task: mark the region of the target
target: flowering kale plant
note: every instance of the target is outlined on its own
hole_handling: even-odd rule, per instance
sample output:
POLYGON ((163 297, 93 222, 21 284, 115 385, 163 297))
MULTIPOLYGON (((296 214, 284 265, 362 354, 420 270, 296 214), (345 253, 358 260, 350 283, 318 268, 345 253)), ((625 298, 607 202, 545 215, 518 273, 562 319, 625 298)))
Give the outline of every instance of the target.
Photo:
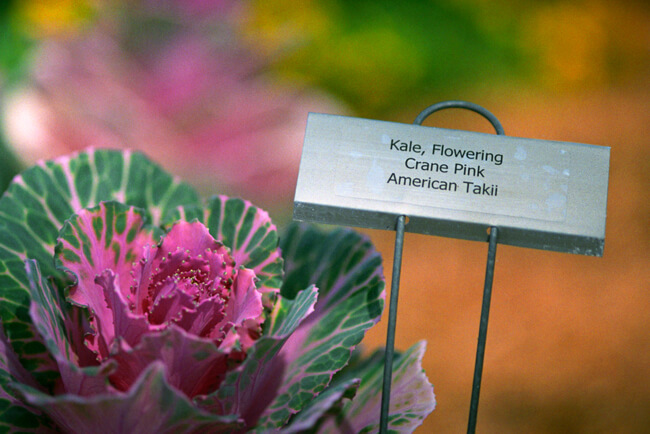
MULTIPOLYGON (((193 188, 171 177, 141 154, 120 151, 92 150, 36 165, 16 178, 0 200, 0 432, 17 432, 172 433, 185 432, 374 432, 378 426, 383 354, 364 359, 352 352, 368 328, 378 321, 384 304, 384 284, 380 257, 368 240, 347 229, 326 233, 308 226, 291 225, 280 241, 267 213, 243 200, 217 196, 202 204, 193 188)), ((420 367, 425 345, 419 343, 395 359, 390 428, 401 432, 414 430, 434 407, 433 391, 420 367)))

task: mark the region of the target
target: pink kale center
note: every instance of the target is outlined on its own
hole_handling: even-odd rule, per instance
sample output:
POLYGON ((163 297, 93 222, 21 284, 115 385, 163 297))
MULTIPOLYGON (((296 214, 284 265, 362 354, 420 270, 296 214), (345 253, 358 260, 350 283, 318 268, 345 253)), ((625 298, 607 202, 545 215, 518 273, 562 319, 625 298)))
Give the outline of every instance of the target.
MULTIPOLYGON (((110 377, 114 386, 126 391, 148 364, 156 360, 163 360, 168 368, 168 380, 190 395, 213 388, 226 372, 227 360, 243 360, 248 349, 260 335, 264 314, 262 295, 257 289, 255 273, 249 269, 237 267, 228 249, 213 237, 201 222, 176 222, 158 246, 149 233, 142 229, 140 215, 129 211, 127 221, 141 230, 131 240, 121 239, 121 249, 103 247, 111 245, 98 238, 90 250, 92 254, 77 261, 62 260, 65 266, 77 275, 78 281, 68 294, 71 302, 89 308, 91 332, 86 335, 85 343, 100 364, 111 359, 118 363, 117 371, 110 377), (188 380, 186 375, 199 375, 178 362, 185 359, 189 365, 205 359, 203 379, 188 380)), ((91 220, 92 215, 83 210, 79 215, 80 226, 91 220)))

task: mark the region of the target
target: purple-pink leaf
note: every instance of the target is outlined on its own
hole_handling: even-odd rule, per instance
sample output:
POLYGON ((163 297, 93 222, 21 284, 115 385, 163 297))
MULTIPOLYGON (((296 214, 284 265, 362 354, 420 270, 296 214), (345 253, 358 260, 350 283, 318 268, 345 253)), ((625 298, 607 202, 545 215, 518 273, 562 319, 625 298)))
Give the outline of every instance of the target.
POLYGON ((222 341, 225 336, 225 331, 218 329, 217 325, 221 323, 225 317, 223 310, 224 302, 220 300, 216 301, 210 300, 205 300, 193 309, 181 309, 182 314, 179 319, 174 323, 191 334, 199 336, 208 336, 216 341, 222 341))
POLYGON ((62 429, 68 432, 103 434, 111 434, 123 432, 132 432, 140 434, 167 434, 208 432, 213 433, 228 433, 237 432, 243 425, 235 416, 219 416, 203 412, 195 406, 182 394, 170 386, 165 379, 165 365, 161 362, 153 362, 128 392, 98 395, 91 398, 81 399, 74 395, 51 396, 23 385, 17 386, 30 404, 42 409, 62 429))
POLYGON ((112 329, 108 327, 100 327, 95 338, 102 341, 102 347, 106 347, 109 354, 112 349, 111 347, 117 337, 122 341, 131 346, 135 346, 145 334, 159 328, 151 327, 143 316, 132 313, 122 293, 117 279, 115 273, 108 268, 94 279, 97 286, 95 290, 103 293, 106 305, 112 313, 112 329))
POLYGON ((117 288, 122 290, 124 299, 131 296, 129 290, 133 285, 133 276, 129 273, 133 268, 132 263, 141 256, 144 246, 156 243, 152 231, 144 229, 144 218, 135 208, 112 202, 102 202, 97 207, 81 211, 66 222, 60 233, 56 249, 58 265, 70 272, 77 278, 74 286, 70 288, 68 298, 77 305, 88 308, 91 315, 93 327, 102 340, 95 342, 93 350, 102 358, 107 358, 111 340, 115 336, 114 325, 114 313, 107 302, 105 291, 99 290, 95 279, 108 269, 116 271, 117 288))
POLYGON ((180 221, 173 225, 157 248, 145 247, 143 255, 133 271, 134 278, 132 292, 134 313, 150 316, 158 308, 162 298, 170 297, 177 292, 184 293, 177 300, 178 317, 174 318, 169 312, 165 315, 171 319, 179 320, 183 309, 188 309, 206 300, 223 301, 227 299, 237 273, 233 260, 224 246, 212 237, 205 226, 197 222, 189 223, 180 221))
POLYGON ((162 361, 166 367, 165 375, 168 383, 191 398, 197 395, 209 393, 217 388, 225 376, 229 354, 221 350, 211 341, 197 337, 186 332, 173 325, 162 332, 146 335, 137 346, 133 348, 123 347, 115 350, 111 358, 119 364, 116 370, 110 377, 113 385, 120 390, 127 391, 149 365, 155 361, 162 361))
POLYGON ((262 294, 256 290, 254 283, 255 275, 252 270, 246 269, 239 269, 237 281, 233 285, 231 295, 231 299, 225 310, 228 321, 220 323, 221 329, 229 330, 222 344, 223 346, 232 347, 238 342, 243 350, 247 350, 252 344, 261 334, 261 324, 263 317, 262 294))
POLYGON ((37 262, 33 260, 25 260, 27 275, 30 282, 30 290, 32 301, 30 308, 30 314, 35 326, 58 365, 61 382, 56 389, 62 389, 69 393, 85 396, 107 391, 107 374, 112 370, 114 363, 110 362, 101 366, 89 367, 80 367, 79 351, 85 356, 85 350, 81 341, 72 342, 67 332, 65 324, 71 324, 71 320, 66 317, 61 308, 61 303, 56 292, 42 275, 37 262))
POLYGON ((317 297, 317 288, 311 287, 298 293, 295 300, 279 298, 274 308, 268 328, 268 333, 255 342, 243 363, 234 370, 229 373, 217 392, 197 401, 200 406, 210 411, 220 414, 240 415, 246 422, 246 426, 250 428, 254 427, 262 413, 276 396, 282 380, 281 373, 285 366, 284 360, 278 356, 278 352, 291 334, 295 331, 302 321, 312 313, 317 297))

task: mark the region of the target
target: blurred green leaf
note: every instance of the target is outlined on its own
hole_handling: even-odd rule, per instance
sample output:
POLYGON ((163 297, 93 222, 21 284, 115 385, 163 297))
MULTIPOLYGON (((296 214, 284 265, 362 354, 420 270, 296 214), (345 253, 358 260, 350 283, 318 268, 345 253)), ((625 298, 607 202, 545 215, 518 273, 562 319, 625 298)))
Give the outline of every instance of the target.
POLYGON ((25 76, 25 56, 33 44, 29 37, 20 30, 14 18, 15 7, 19 4, 17 0, 2 0, 0 4, 0 38, 0 90, 15 83, 25 76))
POLYGON ((5 191, 10 182, 16 174, 22 170, 22 166, 16 156, 7 146, 1 130, 0 133, 0 193, 5 191))
MULTIPOLYGON (((18 2, 14 0, 0 1, 0 118, 2 114, 2 96, 6 88, 11 86, 25 76, 25 56, 32 43, 25 35, 18 31, 11 18, 15 6, 18 2)), ((0 192, 4 192, 12 178, 22 169, 20 162, 7 145, 5 135, 0 127, 0 192)))
POLYGON ((262 31, 261 38, 272 38, 280 55, 274 66, 277 72, 290 78, 299 78, 326 89, 345 101, 359 114, 376 116, 385 113, 390 113, 417 102, 425 93, 452 94, 469 87, 486 86, 495 81, 525 73, 524 52, 518 44, 518 27, 507 17, 498 16, 488 24, 480 15, 482 11, 474 5, 445 1, 404 0, 399 2, 387 0, 362 0, 351 2, 340 0, 320 0, 309 4, 313 12, 294 12, 285 4, 286 0, 272 0, 271 4, 258 2, 254 5, 257 14, 271 13, 270 18, 254 17, 253 29, 262 31), (281 39, 283 34, 287 34, 283 46, 281 39))

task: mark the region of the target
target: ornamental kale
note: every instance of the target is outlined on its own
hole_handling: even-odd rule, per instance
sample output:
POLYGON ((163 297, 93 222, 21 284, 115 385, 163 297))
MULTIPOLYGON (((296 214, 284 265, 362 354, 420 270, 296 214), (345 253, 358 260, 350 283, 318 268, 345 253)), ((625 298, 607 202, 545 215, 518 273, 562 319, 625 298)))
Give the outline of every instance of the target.
MULTIPOLYGON (((368 328, 378 321, 385 302, 381 258, 367 239, 347 229, 326 233, 310 226, 290 225, 281 240, 267 213, 244 200, 216 196, 202 204, 193 188, 171 177, 141 154, 120 151, 92 150, 38 164, 16 177, 0 200, 0 428, 4 432, 94 432, 98 433, 223 432, 370 432, 378 428, 382 354, 365 359, 350 356, 368 328)), ((420 368, 425 345, 420 343, 395 359, 390 428, 410 433, 435 406, 432 388, 420 368)))

